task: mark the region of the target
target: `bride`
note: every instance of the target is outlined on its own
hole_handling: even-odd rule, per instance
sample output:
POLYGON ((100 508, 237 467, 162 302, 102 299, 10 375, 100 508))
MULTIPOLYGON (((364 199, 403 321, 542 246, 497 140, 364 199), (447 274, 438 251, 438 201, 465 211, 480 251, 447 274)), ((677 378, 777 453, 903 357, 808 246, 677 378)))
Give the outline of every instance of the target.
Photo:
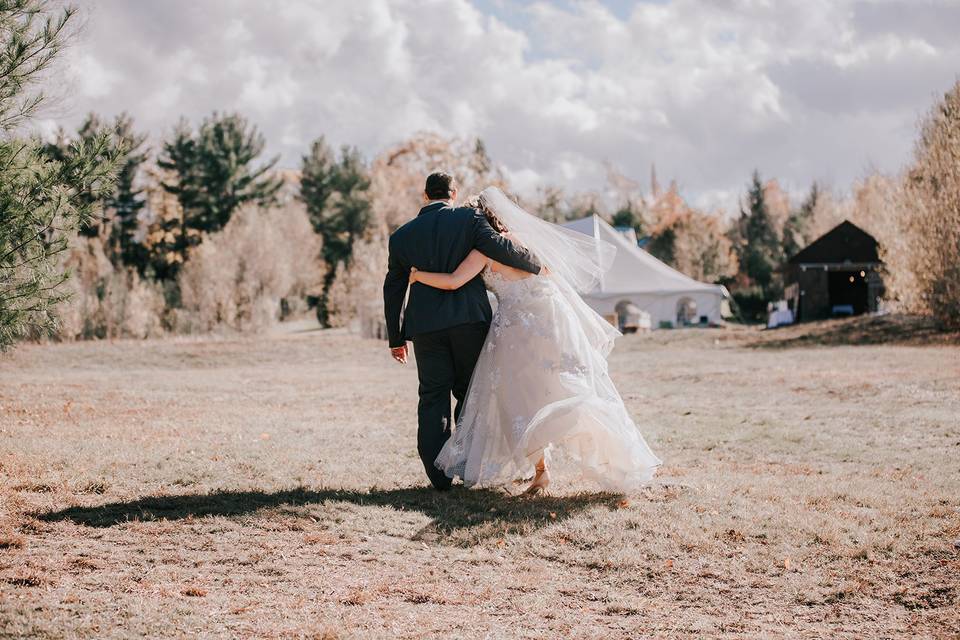
POLYGON ((612 263, 616 248, 607 243, 549 223, 524 211, 495 186, 482 191, 476 204, 497 231, 524 245, 548 268, 537 276, 500 264, 474 249, 452 274, 411 270, 410 281, 441 289, 456 290, 480 274, 499 303, 475 370, 456 429, 434 462, 450 479, 459 476, 467 486, 507 485, 517 478, 535 476, 526 493, 535 494, 548 488, 555 454, 608 490, 629 491, 650 480, 660 462, 645 442, 608 375, 606 358, 620 333, 585 304, 578 294, 592 289, 612 263))

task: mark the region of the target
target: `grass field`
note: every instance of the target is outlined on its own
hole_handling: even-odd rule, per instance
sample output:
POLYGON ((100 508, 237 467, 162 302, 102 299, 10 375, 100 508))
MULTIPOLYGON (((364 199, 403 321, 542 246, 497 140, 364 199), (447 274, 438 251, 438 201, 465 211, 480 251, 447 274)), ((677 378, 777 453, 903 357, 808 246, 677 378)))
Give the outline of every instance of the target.
POLYGON ((849 345, 849 325, 829 324, 770 332, 747 330, 669 331, 623 338, 612 358, 612 375, 664 467, 656 482, 636 496, 605 495, 560 474, 551 495, 531 500, 496 491, 429 491, 415 449, 416 370, 391 362, 383 344, 332 332, 306 331, 246 339, 209 339, 21 346, 0 358, 0 634, 6 637, 572 638, 833 637, 861 638, 960 638, 960 348, 921 335, 910 344, 849 345))

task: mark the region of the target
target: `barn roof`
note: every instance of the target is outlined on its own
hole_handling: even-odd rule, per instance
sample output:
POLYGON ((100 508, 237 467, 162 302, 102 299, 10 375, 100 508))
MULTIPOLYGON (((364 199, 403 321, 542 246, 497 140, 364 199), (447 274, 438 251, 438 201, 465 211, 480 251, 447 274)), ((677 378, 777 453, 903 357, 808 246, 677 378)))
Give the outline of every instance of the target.
POLYGON ((875 238, 849 221, 845 220, 810 244, 788 260, 788 264, 826 264, 850 262, 855 263, 879 263, 878 244, 875 238))

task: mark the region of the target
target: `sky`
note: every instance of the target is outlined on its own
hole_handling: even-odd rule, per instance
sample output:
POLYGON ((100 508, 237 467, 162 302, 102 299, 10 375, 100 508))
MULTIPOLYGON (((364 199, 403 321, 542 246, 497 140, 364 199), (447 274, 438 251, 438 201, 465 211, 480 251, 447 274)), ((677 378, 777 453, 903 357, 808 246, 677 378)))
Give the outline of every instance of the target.
POLYGON ((755 168, 799 195, 815 180, 840 191, 871 170, 895 172, 909 162, 919 119, 960 76, 960 0, 658 0, 654 1, 390 0, 84 0, 84 26, 69 50, 57 81, 63 97, 42 124, 74 126, 91 110, 109 117, 126 110, 156 140, 169 133, 181 115, 196 123, 214 111, 242 113, 260 128, 283 167, 295 168, 312 140, 323 134, 332 145, 357 145, 368 157, 421 131, 483 139, 493 159, 503 167, 515 190, 526 196, 549 184, 571 191, 604 189, 609 166, 647 190, 652 163, 662 183, 674 179, 687 199, 701 207, 733 207, 755 168))

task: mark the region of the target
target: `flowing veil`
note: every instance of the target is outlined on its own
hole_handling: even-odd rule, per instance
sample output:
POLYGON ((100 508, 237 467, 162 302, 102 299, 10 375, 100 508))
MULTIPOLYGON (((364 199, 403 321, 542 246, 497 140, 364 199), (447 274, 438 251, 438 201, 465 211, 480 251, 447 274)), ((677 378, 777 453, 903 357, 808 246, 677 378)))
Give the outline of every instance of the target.
POLYGON ((589 306, 580 295, 593 290, 613 264, 617 249, 614 245, 603 240, 577 232, 543 220, 526 211, 507 197, 501 190, 495 187, 489 187, 480 193, 480 202, 501 220, 515 240, 529 249, 550 271, 560 293, 568 301, 574 317, 590 344, 604 356, 608 355, 613 348, 615 340, 622 335, 618 330, 589 306))
POLYGON ((510 199, 498 187, 488 187, 480 193, 480 202, 497 216, 517 240, 531 251, 554 274, 559 276, 578 293, 587 293, 599 284, 604 273, 611 269, 617 250, 613 244, 548 222, 526 211, 510 199))

